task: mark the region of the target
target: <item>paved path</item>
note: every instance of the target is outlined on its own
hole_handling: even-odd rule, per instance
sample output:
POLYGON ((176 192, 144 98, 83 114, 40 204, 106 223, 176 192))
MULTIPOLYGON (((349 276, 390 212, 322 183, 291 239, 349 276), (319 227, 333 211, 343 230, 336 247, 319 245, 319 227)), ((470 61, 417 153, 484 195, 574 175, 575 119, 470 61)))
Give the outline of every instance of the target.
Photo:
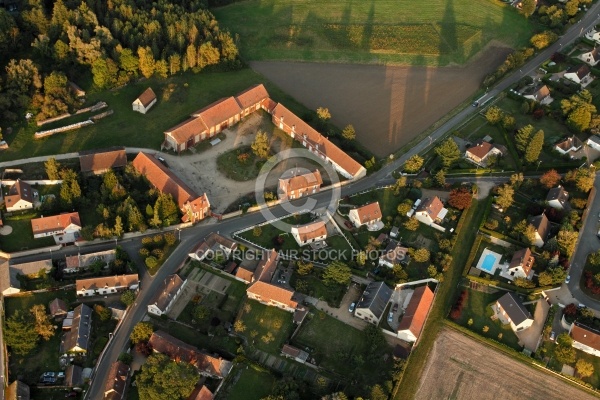
POLYGON ((537 349, 538 345, 550 306, 544 299, 538 299, 534 315, 534 322, 531 327, 518 333, 517 335, 521 343, 523 343, 526 349, 534 353, 537 349))

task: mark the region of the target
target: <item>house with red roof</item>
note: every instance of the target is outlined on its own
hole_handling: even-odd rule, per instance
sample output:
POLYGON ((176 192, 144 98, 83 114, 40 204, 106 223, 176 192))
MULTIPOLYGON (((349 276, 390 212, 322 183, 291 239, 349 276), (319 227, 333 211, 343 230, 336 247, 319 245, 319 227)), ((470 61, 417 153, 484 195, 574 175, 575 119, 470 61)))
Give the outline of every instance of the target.
POLYGON ((303 225, 299 226, 295 226, 291 228, 291 233, 294 238, 300 247, 308 244, 322 241, 327 238, 327 230, 325 222, 320 220, 303 225))
POLYGON ((573 340, 572 347, 580 350, 600 358, 600 331, 589 327, 580 323, 576 322, 572 324, 569 334, 573 340))
POLYGON ((155 315, 160 317, 168 312, 179 296, 187 283, 187 279, 183 280, 178 274, 173 274, 165 278, 160 288, 158 289, 153 298, 149 303, 147 307, 148 313, 155 315))
POLYGON ((29 209, 32 209, 39 196, 38 191, 33 189, 29 184, 19 179, 9 188, 8 195, 5 196, 6 211, 10 212, 29 209))
POLYGON ((447 215, 448 210, 444 208, 443 204, 440 199, 436 196, 426 199, 420 203, 416 210, 414 215, 416 219, 425 224, 429 226, 443 219, 447 215))
POLYGON ((316 168, 314 172, 298 173, 295 168, 294 170, 287 171, 279 178, 278 185, 278 196, 280 200, 291 200, 318 193, 323 182, 320 171, 316 168))
POLYGON ((182 222, 196 222, 201 220, 210 215, 210 204, 206 194, 199 196, 177 176, 154 157, 144 152, 140 152, 133 161, 133 166, 138 173, 145 176, 153 187, 161 192, 166 193, 171 195, 183 214, 182 222))
POLYGON ((128 385, 130 369, 130 366, 120 361, 117 361, 112 364, 107 377, 104 392, 104 400, 121 400, 125 399, 125 396, 128 385))
POLYGON ((78 212, 73 212, 71 213, 65 213, 53 216, 37 218, 32 219, 31 223, 34 239, 39 238, 52 236, 57 244, 65 244, 74 242, 79 239, 79 234, 82 228, 82 226, 78 212))
POLYGON ((360 207, 355 208, 349 211, 349 220, 357 227, 365 225, 370 225, 375 223, 381 221, 382 215, 380 207, 378 202, 373 202, 360 207))
POLYGON ((115 293, 127 290, 136 290, 139 286, 139 278, 137 273, 135 274, 130 274, 110 276, 104 276, 92 278, 76 280, 76 291, 77 297, 82 297, 115 293))
POLYGON ((488 163, 490 157, 494 156, 499 157, 503 156, 505 152, 504 146, 497 146, 491 143, 482 140, 478 140, 474 145, 467 149, 465 153, 465 158, 479 166, 486 167, 488 163))
POLYGON ((508 267, 508 273, 511 277, 511 279, 520 278, 531 279, 533 276, 533 265, 535 261, 535 258, 529 248, 524 248, 515 252, 508 267))
POLYGON ((214 232, 212 232, 199 243, 196 246, 188 255, 191 258, 198 261, 201 261, 210 256, 214 259, 218 255, 224 259, 228 259, 233 251, 237 248, 237 243, 214 232))
POLYGON ((434 292, 426 285, 415 289, 400 322, 397 333, 398 338, 407 342, 416 342, 421 334, 434 299, 434 292))
POLYGON ((146 114, 149 110, 157 101, 157 97, 154 91, 149 87, 137 98, 132 103, 133 110, 143 114, 146 114))
POLYGON ((83 151, 79 152, 80 169, 82 173, 87 174, 96 174, 94 175, 102 174, 111 169, 122 168, 126 166, 127 162, 127 156, 124 148, 112 148, 103 150, 83 151))
POLYGON ((263 84, 259 84, 249 88, 238 94, 235 98, 241 109, 241 116, 244 117, 255 111, 261 109, 264 102, 269 99, 269 95, 266 89, 263 84))

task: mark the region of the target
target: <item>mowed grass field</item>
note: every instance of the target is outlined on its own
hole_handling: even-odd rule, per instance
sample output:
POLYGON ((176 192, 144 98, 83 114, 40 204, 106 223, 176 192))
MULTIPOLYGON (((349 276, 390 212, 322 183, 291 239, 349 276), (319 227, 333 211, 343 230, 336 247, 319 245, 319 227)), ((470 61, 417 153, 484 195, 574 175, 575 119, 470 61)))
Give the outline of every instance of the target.
POLYGON ((288 60, 410 64, 415 65, 446 65, 452 63, 462 64, 479 51, 493 39, 512 47, 526 44, 532 32, 532 25, 513 8, 495 0, 433 0, 425 1, 403 0, 380 0, 362 1, 340 0, 248 0, 212 10, 222 26, 239 35, 238 45, 243 56, 251 60, 288 60))

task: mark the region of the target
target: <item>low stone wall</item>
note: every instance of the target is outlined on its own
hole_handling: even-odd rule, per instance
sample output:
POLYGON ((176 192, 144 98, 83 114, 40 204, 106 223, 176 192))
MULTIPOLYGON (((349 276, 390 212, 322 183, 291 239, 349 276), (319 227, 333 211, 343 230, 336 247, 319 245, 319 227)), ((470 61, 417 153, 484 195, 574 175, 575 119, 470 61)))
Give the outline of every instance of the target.
POLYGON ((78 129, 84 126, 94 124, 93 120, 87 120, 81 122, 69 125, 54 129, 51 130, 36 132, 33 137, 37 139, 53 135, 57 133, 78 129))
POLYGON ((107 103, 103 102, 99 102, 95 104, 95 105, 77 110, 74 114, 63 114, 56 117, 51 118, 41 121, 37 121, 37 126, 42 126, 46 124, 61 120, 72 116, 81 114, 87 112, 94 112, 107 107, 107 103))

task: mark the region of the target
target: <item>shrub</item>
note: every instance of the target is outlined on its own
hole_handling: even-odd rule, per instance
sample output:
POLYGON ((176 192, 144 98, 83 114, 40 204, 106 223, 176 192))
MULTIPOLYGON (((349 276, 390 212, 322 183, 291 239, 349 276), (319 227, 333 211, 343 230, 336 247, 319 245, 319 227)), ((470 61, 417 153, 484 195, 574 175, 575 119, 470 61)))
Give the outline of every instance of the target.
POLYGON ((153 243, 153 239, 151 237, 147 236, 142 238, 142 243, 145 247, 146 246, 153 243))
POLYGON ((158 245, 162 245, 164 241, 164 236, 161 234, 157 234, 153 236, 153 240, 154 244, 158 245))
POLYGON ((164 236, 165 241, 168 246, 173 246, 176 242, 176 237, 174 232, 167 232, 169 233, 165 233, 164 236))
POLYGON ((140 256, 145 257, 147 257, 150 253, 150 251, 146 248, 142 247, 139 251, 140 256))
POLYGON ((164 251, 161 249, 153 249, 151 252, 151 254, 155 257, 160 260, 164 255, 164 251))
POLYGON ((150 256, 145 259, 145 263, 148 268, 155 268, 158 264, 158 260, 154 256, 150 256))

